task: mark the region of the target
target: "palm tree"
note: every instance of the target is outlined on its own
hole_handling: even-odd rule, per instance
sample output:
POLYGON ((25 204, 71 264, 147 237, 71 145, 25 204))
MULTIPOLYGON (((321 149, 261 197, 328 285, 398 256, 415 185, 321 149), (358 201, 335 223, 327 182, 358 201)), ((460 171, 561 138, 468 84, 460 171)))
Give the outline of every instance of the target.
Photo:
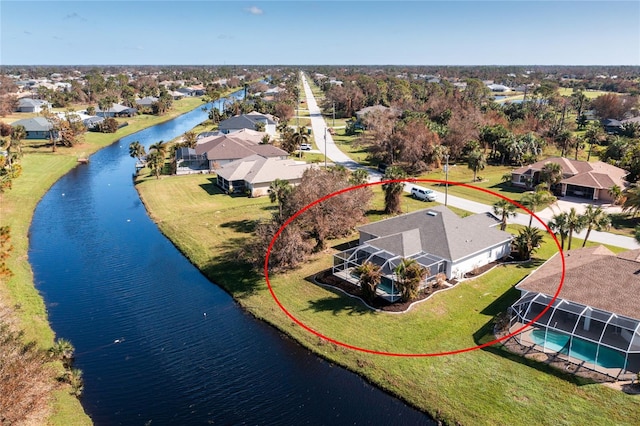
POLYGON ((415 299, 418 295, 420 285, 427 275, 427 270, 423 267, 414 259, 409 259, 403 258, 394 270, 397 284, 401 293, 401 299, 404 303, 415 299))
POLYGON ((565 244, 566 239, 569 231, 567 213, 563 212, 558 214, 554 215, 547 225, 555 234, 560 236, 561 242, 561 249, 564 250, 565 244))
POLYGON ((156 177, 158 180, 164 166, 164 156, 161 151, 155 150, 147 155, 147 164, 151 171, 153 175, 154 173, 156 177))
POLYGON ((585 225, 585 221, 583 217, 577 213, 576 209, 573 206, 567 214, 568 239, 568 250, 571 250, 572 238, 574 232, 578 233, 584 229, 585 225))
MULTIPOLYGON (((535 213, 539 206, 555 201, 557 199, 550 192, 545 189, 541 189, 527 194, 521 199, 521 203, 534 213, 535 213)), ((528 227, 531 227, 532 225, 533 216, 531 214, 528 227)))
POLYGON ((380 283, 382 275, 380 266, 371 262, 367 261, 355 269, 355 273, 359 276, 359 283, 364 297, 366 301, 371 302, 375 299, 377 288, 380 283))
POLYGON ((163 161, 167 151, 167 144, 162 140, 160 140, 160 141, 149 146, 149 151, 155 150, 156 151, 160 153, 163 159, 163 161))
POLYGON ((634 184, 624 192, 625 199, 622 205, 623 212, 632 212, 634 217, 635 217, 640 209, 640 187, 638 184, 634 184))
POLYGON ((620 205, 624 198, 624 194, 622 189, 621 187, 617 185, 613 185, 608 191, 611 196, 612 196, 613 200, 613 205, 620 205))
POLYGON ((543 167, 540 173, 540 180, 547 184, 547 190, 552 190, 553 186, 557 185, 562 179, 562 167, 559 163, 547 162, 543 167))
POLYGON ((518 235, 514 238, 514 245, 520 259, 523 260, 529 260, 534 252, 538 249, 544 238, 542 232, 537 228, 529 226, 520 230, 518 235))
MULTIPOLYGON (((401 213, 401 201, 400 197, 403 191, 404 186, 404 182, 391 182, 383 185, 385 208, 384 212, 387 214, 392 214, 401 213)), ((406 178, 406 173, 400 168, 396 166, 390 166, 385 170, 385 174, 382 180, 398 180, 406 178)))
POLYGON ((272 203, 277 201, 279 209, 279 217, 282 218, 283 210, 283 205, 287 197, 291 193, 292 189, 290 184, 287 180, 283 180, 276 178, 271 184, 268 191, 270 200, 272 203))
POLYGON ((365 169, 360 168, 351 172, 349 179, 349 183, 355 186, 361 185, 367 183, 369 178, 369 174, 368 173, 365 169))
POLYGON ((493 214, 498 217, 500 217, 501 223, 500 229, 503 231, 507 228, 507 218, 516 216, 516 205, 515 205, 504 199, 502 199, 493 204, 493 214))
POLYGON ((183 134, 183 145, 189 148, 195 148, 197 143, 197 136, 195 132, 191 131, 188 131, 183 134))
POLYGON ((18 159, 22 157, 22 140, 26 138, 26 130, 24 126, 18 125, 12 129, 8 144, 7 145, 7 159, 10 171, 13 169, 13 162, 18 159))
MULTIPOLYGON (((308 143, 309 138, 305 131, 304 133, 304 128, 299 127, 296 133, 295 133, 291 136, 292 140, 292 141, 295 145, 297 149, 300 149, 301 145, 307 143, 308 143)), ((301 155, 301 150, 300 153, 301 155)))
POLYGON ((611 224, 611 220, 609 215, 603 210, 601 206, 588 205, 583 214, 582 217, 587 230, 583 243, 582 247, 585 247, 587 241, 590 235, 591 229, 596 229, 597 231, 601 231, 609 228, 611 224))
POLYGON ((130 157, 139 159, 140 161, 146 154, 144 146, 138 141, 133 141, 129 146, 129 153, 130 157))
POLYGON ((49 350, 50 355, 61 360, 63 364, 66 368, 70 367, 73 362, 74 358, 74 354, 75 348, 69 340, 62 338, 58 338, 54 343, 54 344, 49 350))
POLYGON ((473 171, 473 181, 475 182, 477 179, 477 172, 484 169, 487 164, 486 157, 480 149, 476 149, 469 153, 468 158, 468 168, 473 171))

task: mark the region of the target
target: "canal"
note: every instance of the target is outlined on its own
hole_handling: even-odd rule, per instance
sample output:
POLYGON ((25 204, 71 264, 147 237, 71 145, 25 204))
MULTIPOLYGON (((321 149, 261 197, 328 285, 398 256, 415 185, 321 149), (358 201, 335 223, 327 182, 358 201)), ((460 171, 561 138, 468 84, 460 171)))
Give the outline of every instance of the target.
POLYGON ((83 371, 85 386, 82 404, 97 425, 202 424, 434 424, 428 417, 370 385, 356 375, 322 360, 275 330, 245 313, 228 294, 206 279, 161 233, 148 216, 133 185, 132 176, 135 160, 128 156, 128 144, 137 140, 146 147, 160 140, 170 141, 206 119, 207 112, 199 108, 172 120, 128 136, 92 155, 89 165, 80 165, 57 182, 39 203, 31 225, 29 259, 34 272, 36 284, 46 303, 50 322, 57 336, 70 340, 76 348, 76 366, 83 371))

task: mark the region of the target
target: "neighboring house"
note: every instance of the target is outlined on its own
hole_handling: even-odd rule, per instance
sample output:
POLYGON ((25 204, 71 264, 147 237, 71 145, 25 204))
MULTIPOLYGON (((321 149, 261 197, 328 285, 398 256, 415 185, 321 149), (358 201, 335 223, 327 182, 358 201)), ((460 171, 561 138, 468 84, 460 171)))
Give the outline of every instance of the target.
POLYGON ((44 109, 51 108, 51 104, 48 102, 43 100, 28 98, 22 98, 18 100, 18 105, 16 109, 17 112, 39 113, 44 109))
POLYGON ((87 129, 93 129, 105 120, 103 117, 93 116, 87 116, 89 117, 82 119, 83 123, 87 129))
POLYGON ((303 174, 307 170, 317 166, 310 164, 300 163, 290 159, 284 159, 276 157, 268 158, 258 154, 253 155, 230 163, 216 170, 218 186, 228 193, 241 193, 245 192, 251 197, 255 197, 267 195, 270 186, 275 179, 287 180, 291 185, 296 186, 301 182, 303 174))
POLYGON ((619 379, 634 377, 640 370, 640 310, 637 297, 640 292, 640 249, 615 254, 603 246, 572 250, 564 253, 564 271, 562 256, 558 253, 525 278, 516 286, 521 296, 510 308, 511 317, 510 331, 514 332, 533 321, 531 326, 515 337, 521 344, 564 359, 586 368, 600 372, 619 379), (551 303, 563 277, 564 281, 557 299, 551 303), (550 305, 549 309, 542 315, 543 310, 550 305))
POLYGON ((498 84, 488 84, 487 86, 491 91, 496 92, 508 92, 512 89, 504 85, 498 84))
MULTIPOLYGON (((33 117, 35 118, 24 119, 11 123, 11 126, 15 127, 21 125, 25 128, 26 132, 26 139, 50 139, 51 135, 51 130, 53 126, 46 118, 42 117, 33 117)), ((53 136, 56 137, 55 133, 53 136)))
POLYGON ((136 100, 135 102, 138 107, 151 108, 152 108, 153 104, 157 102, 159 98, 151 96, 148 96, 141 99, 136 100))
POLYGON ((204 91, 202 90, 195 89, 190 87, 184 87, 176 90, 176 92, 180 93, 184 96, 189 97, 200 96, 204 95, 204 91))
POLYGON ((608 190, 616 185, 623 189, 629 184, 625 179, 628 172, 615 166, 600 161, 594 162, 589 162, 569 159, 561 157, 553 157, 512 171, 512 185, 530 188, 540 183, 540 173, 546 163, 558 163, 562 168, 563 178, 560 184, 559 195, 564 196, 571 196, 610 202, 614 199, 608 190))
POLYGON ((444 206, 436 206, 369 224, 358 228, 360 234, 358 246, 334 255, 333 274, 357 285, 358 279, 353 270, 367 260, 381 267, 382 277, 380 288, 382 296, 392 301, 399 297, 394 270, 403 258, 414 259, 428 271, 425 283, 434 280, 437 274, 442 273, 449 279, 459 279, 478 268, 509 255, 513 235, 495 228, 500 222, 490 214, 478 214, 462 218, 444 206))
POLYGON ((180 100, 180 99, 184 98, 185 95, 182 93, 178 91, 168 91, 168 93, 171 97, 172 95, 173 100, 180 100))
POLYGON ((244 129, 256 130, 256 123, 261 122, 265 124, 265 132, 271 136, 276 136, 276 127, 277 123, 274 117, 268 114, 262 114, 255 111, 247 114, 237 115, 232 117, 219 123, 219 129, 222 133, 229 134, 244 129))
POLYGON ((222 134, 218 131, 205 131, 205 132, 198 133, 197 138, 199 144, 201 140, 207 138, 220 136, 222 134))
POLYGON ((257 154, 267 157, 286 159, 288 156, 288 152, 269 144, 260 144, 265 133, 244 129, 233 133, 203 138, 197 141, 195 152, 198 155, 204 155, 208 162, 207 168, 210 172, 223 166, 231 162, 257 154))
POLYGON ((125 106, 117 103, 113 103, 111 107, 105 111, 103 111, 98 107, 96 110, 96 115, 102 117, 123 117, 127 116, 129 117, 133 116, 137 114, 137 109, 125 106))
POLYGON ((623 124, 621 121, 614 119, 605 119, 601 121, 601 123, 604 129, 607 134, 617 134, 622 130, 623 124))
POLYGON ((199 173, 206 173, 209 169, 209 163, 205 154, 197 154, 195 149, 186 147, 177 148, 175 155, 176 161, 176 174, 179 175, 199 173))

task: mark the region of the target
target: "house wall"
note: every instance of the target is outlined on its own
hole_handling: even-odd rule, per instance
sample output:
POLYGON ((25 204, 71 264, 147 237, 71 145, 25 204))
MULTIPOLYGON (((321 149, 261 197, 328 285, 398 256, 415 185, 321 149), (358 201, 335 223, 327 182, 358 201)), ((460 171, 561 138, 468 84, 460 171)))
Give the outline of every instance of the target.
POLYGON ((467 272, 471 272, 474 268, 481 267, 510 254, 511 241, 508 241, 502 244, 490 247, 480 252, 454 262, 447 264, 447 278, 462 278, 467 272))
POLYGON ((27 131, 26 134, 26 139, 49 139, 50 137, 50 132, 48 131, 27 131))

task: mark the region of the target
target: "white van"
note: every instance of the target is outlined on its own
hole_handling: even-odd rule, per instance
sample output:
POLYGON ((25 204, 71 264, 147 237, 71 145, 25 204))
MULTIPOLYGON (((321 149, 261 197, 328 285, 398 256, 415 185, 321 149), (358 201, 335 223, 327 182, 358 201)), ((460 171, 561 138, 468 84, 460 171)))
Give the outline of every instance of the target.
POLYGON ((418 199, 424 201, 436 201, 436 196, 434 191, 430 189, 418 186, 414 186, 411 190, 411 194, 413 198, 418 199))

